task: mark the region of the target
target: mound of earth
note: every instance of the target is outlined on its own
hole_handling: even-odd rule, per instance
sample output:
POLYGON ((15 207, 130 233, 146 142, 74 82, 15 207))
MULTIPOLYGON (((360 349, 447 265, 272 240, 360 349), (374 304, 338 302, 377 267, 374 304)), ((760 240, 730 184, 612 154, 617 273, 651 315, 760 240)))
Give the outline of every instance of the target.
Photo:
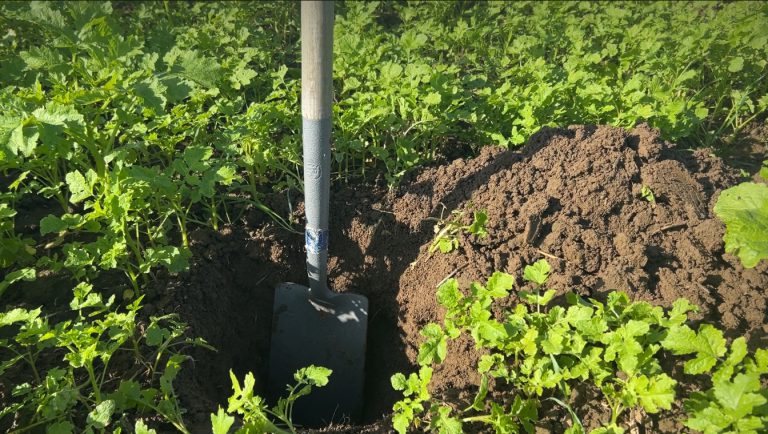
MULTIPOLYGON (((442 311, 435 300, 435 288, 448 277, 455 277, 465 286, 500 270, 519 276, 524 266, 544 257, 554 268, 548 286, 562 294, 572 290, 600 300, 609 290, 624 290, 633 298, 667 306, 682 296, 701 307, 695 319, 716 323, 731 337, 746 334, 752 347, 765 347, 767 263, 745 270, 734 256, 724 254, 722 239, 725 227, 711 212, 720 191, 737 183, 736 173, 706 151, 678 150, 645 124, 630 131, 606 126, 573 126, 566 129, 544 128, 519 149, 485 148, 478 157, 426 168, 409 176, 393 191, 377 185, 337 185, 332 193, 329 275, 332 289, 364 294, 370 299, 365 422, 372 423, 391 413, 391 404, 399 398, 388 380, 394 372, 413 372, 423 325, 441 320, 442 311), (473 210, 486 210, 488 237, 461 236, 458 249, 448 254, 428 253, 437 220, 463 210, 468 224, 473 210), (655 193, 655 204, 639 197, 644 185, 655 193)), ((274 287, 283 280, 305 283, 303 235, 286 231, 255 212, 219 232, 199 231, 192 235, 194 257, 191 271, 171 283, 169 295, 150 308, 177 311, 195 336, 202 336, 219 351, 195 350, 195 363, 184 369, 178 384, 183 401, 204 428, 211 410, 225 404, 231 390, 227 370, 231 368, 241 377, 247 370, 256 373, 259 385, 265 385, 274 287)), ((436 394, 460 396, 478 382, 475 366, 477 356, 470 341, 458 339, 450 344, 447 359, 434 374, 432 386, 436 394)), ((270 197, 270 207, 298 219, 303 215, 302 198, 285 194, 270 197)), ((367 431, 387 430, 386 421, 367 427, 367 431)))

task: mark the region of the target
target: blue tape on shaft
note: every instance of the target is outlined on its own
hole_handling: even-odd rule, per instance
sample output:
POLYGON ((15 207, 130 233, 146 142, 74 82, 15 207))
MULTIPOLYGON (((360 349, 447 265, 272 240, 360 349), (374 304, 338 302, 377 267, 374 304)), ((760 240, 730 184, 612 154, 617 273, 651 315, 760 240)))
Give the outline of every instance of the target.
POLYGON ((327 230, 306 228, 305 231, 305 245, 308 252, 312 253, 317 254, 328 249, 328 244, 329 234, 327 230))

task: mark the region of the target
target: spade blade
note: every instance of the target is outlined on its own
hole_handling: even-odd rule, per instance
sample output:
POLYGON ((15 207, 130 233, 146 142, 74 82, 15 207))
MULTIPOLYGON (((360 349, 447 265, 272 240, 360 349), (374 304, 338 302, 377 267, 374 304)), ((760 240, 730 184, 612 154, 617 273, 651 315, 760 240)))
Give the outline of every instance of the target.
POLYGON ((293 376, 298 369, 311 365, 323 366, 333 371, 326 386, 314 389, 309 395, 300 397, 294 407, 294 423, 317 426, 346 421, 358 420, 362 413, 365 356, 368 313, 368 298, 357 294, 335 293, 327 300, 320 302, 311 299, 309 287, 292 283, 284 283, 277 286, 274 304, 269 371, 269 392, 274 401, 287 394, 286 387, 295 383, 293 376))

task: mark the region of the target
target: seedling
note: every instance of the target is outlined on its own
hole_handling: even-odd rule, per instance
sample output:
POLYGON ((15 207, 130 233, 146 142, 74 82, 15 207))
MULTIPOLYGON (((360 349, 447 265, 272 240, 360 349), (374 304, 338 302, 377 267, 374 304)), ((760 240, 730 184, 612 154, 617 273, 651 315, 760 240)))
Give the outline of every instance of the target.
POLYGON ((643 185, 640 193, 640 197, 644 199, 653 204, 657 203, 656 202, 656 198, 654 193, 649 186, 645 185, 643 185))
POLYGON ((435 237, 430 245, 428 252, 431 254, 438 250, 442 253, 449 253, 459 247, 458 235, 463 232, 483 238, 488 235, 485 225, 487 221, 487 214, 483 211, 473 211, 473 219, 471 224, 465 226, 462 222, 466 211, 455 210, 451 212, 451 219, 445 220, 441 217, 434 226, 435 237))
POLYGON ((309 366, 299 370, 293 375, 296 382, 293 386, 287 385, 288 396, 279 399, 277 404, 270 408, 262 397, 254 394, 255 379, 252 373, 247 373, 242 386, 232 371, 229 372, 234 394, 228 399, 228 405, 226 413, 220 406, 216 414, 211 414, 212 430, 213 434, 227 434, 235 421, 233 414, 237 414, 242 420, 243 424, 236 432, 240 434, 258 434, 267 432, 281 434, 296 434, 296 428, 292 420, 293 408, 297 399, 310 393, 313 388, 327 386, 332 370, 323 367, 309 366))

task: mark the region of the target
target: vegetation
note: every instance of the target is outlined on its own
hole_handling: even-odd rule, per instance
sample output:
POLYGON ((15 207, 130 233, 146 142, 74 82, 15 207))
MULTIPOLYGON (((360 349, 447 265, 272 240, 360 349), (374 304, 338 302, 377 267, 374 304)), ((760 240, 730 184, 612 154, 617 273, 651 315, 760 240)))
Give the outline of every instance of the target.
MULTIPOLYGON (((172 383, 185 359, 185 347, 208 345, 187 335, 177 317, 141 315, 143 296, 166 276, 186 271, 191 257, 189 231, 234 222, 249 208, 261 210, 289 231, 292 224, 263 204, 264 194, 302 188, 299 97, 298 3, 163 2, 5 2, 0 5, 0 212, 0 371, 21 379, 0 411, 0 423, 12 423, 21 431, 44 427, 53 433, 133 430, 148 434, 162 420, 182 432, 188 431, 172 383), (30 306, 24 296, 30 282, 53 276, 69 285, 71 305, 30 306), (30 224, 24 211, 43 210, 45 215, 30 224), (111 378, 118 369, 124 381, 111 378)), ((645 120, 668 139, 695 144, 729 144, 768 108, 766 3, 719 3, 455 2, 339 2, 335 31, 335 86, 333 170, 335 181, 359 182, 381 174, 394 186, 407 171, 442 156, 468 155, 486 144, 518 146, 542 126, 587 123, 630 127, 645 120)), ((604 432, 617 431, 623 413, 640 405, 647 413, 670 407, 675 382, 660 370, 655 357, 661 350, 686 355, 694 349, 670 344, 676 333, 720 343, 716 329, 685 330, 685 302, 668 312, 612 294, 606 305, 573 297, 569 309, 549 305, 555 293, 544 288, 548 268, 541 262, 525 274, 536 287, 503 323, 491 318, 489 307, 511 289, 511 277, 499 273, 464 297, 451 280, 437 294, 449 313, 448 323, 429 325, 419 373, 393 378, 393 385, 407 395, 395 408, 397 430, 416 424, 450 432, 465 423, 484 423, 501 430, 531 427, 543 397, 567 404, 568 387, 577 379, 596 381, 614 412, 604 432), (427 389, 432 365, 444 359, 447 341, 467 332, 494 355, 483 358, 481 393, 472 407, 460 412, 431 398, 427 389), (489 389, 503 381, 522 392, 508 404, 491 402, 489 389)), ((705 422, 724 430, 758 431, 765 420, 753 415, 765 394, 754 389, 765 369, 765 354, 745 355, 735 340, 727 357, 723 345, 714 354, 695 354, 692 371, 716 373, 713 389, 690 398, 688 426, 700 430, 705 422)), ((765 187, 745 185, 723 194, 716 211, 727 224, 726 247, 751 267, 765 256, 765 187), (757 203, 754 211, 740 211, 745 200, 757 203)), ((323 386, 329 372, 308 367, 283 403, 272 409, 251 395, 252 380, 232 378, 236 397, 212 418, 215 432, 229 432, 236 414, 248 429, 292 430, 288 406, 309 387, 323 386)), ((441 223, 430 251, 455 249, 462 231, 483 237, 486 214, 476 211, 469 226, 456 214, 441 223)), ((572 433, 581 426, 574 415, 572 433)))
POLYGON ((726 225, 726 232, 724 239, 726 252, 736 253, 745 267, 752 268, 762 259, 768 259, 768 185, 761 183, 746 182, 723 191, 717 201, 714 210, 717 215, 726 225))
POLYGON ((448 280, 437 290, 437 301, 447 310, 442 324, 429 323, 422 331, 425 340, 419 351, 419 373, 393 375, 391 381, 394 388, 403 392, 404 398, 394 405, 393 427, 401 434, 413 428, 444 433, 461 433, 469 424, 483 424, 498 433, 533 432, 544 400, 550 400, 564 407, 571 416, 571 426, 565 431, 572 434, 586 432, 578 416, 572 408, 572 389, 578 385, 597 388, 610 409, 610 419, 590 433, 625 433, 621 416, 635 408, 652 414, 670 409, 678 393, 677 382, 661 367, 664 354, 695 356, 685 361, 684 372, 690 375, 711 373, 711 385, 685 398, 686 427, 708 433, 723 432, 757 433, 768 428, 768 420, 762 406, 768 402, 768 391, 760 386, 768 372, 768 350, 760 349, 749 356, 744 337, 733 340, 729 347, 721 331, 708 324, 700 325, 697 332, 689 327, 688 313, 697 309, 685 299, 678 299, 669 310, 643 302, 632 302, 623 292, 610 292, 605 303, 566 293, 567 307, 549 304, 556 293, 554 289, 543 290, 551 268, 544 259, 525 267, 523 279, 535 287, 537 293, 518 291, 520 303, 494 316, 498 303, 509 296, 515 282, 514 276, 500 272, 493 273, 485 285, 474 282, 465 295, 455 279, 448 280), (431 395, 428 388, 435 367, 446 359, 449 342, 464 334, 471 336, 480 357, 476 367, 480 379, 475 397, 470 407, 460 408, 431 395))

